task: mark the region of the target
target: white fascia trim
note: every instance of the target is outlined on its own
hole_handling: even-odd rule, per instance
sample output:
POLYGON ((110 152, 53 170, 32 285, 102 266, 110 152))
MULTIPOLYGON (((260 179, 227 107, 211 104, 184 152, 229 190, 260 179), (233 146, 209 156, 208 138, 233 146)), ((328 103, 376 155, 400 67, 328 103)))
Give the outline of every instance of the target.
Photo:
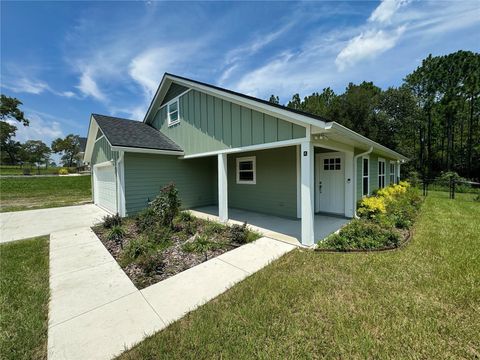
POLYGON ((112 160, 114 159, 110 160, 100 163, 94 165, 93 167, 95 168, 99 167, 112 166, 114 165, 114 160, 112 160))
POLYGON ((408 158, 399 153, 388 148, 362 135, 361 135, 354 131, 338 123, 334 122, 330 122, 326 124, 326 129, 333 129, 339 132, 348 137, 364 143, 387 153, 391 155, 395 158, 403 162, 408 161, 408 158))
POLYGON ((112 150, 115 151, 121 151, 133 153, 147 153, 154 154, 171 155, 175 155, 180 156, 184 154, 184 152, 182 151, 164 150, 156 149, 138 148, 132 147, 112 146, 112 150))
MULTIPOLYGON (((308 116, 299 114, 285 110, 253 100, 221 90, 216 89, 190 81, 173 77, 167 75, 164 80, 168 79, 173 82, 178 83, 199 91, 210 94, 222 99, 271 115, 304 127, 307 125, 313 125, 321 128, 325 128, 326 122, 312 118, 308 116)), ((150 108, 145 117, 146 120, 148 117, 150 112, 150 108)), ((155 96, 156 97, 160 92, 159 90, 155 96)), ((164 82, 163 80, 161 87, 164 82)), ((155 102, 155 97, 153 102, 155 102)))
POLYGON ((300 145, 303 142, 308 141, 308 138, 298 138, 300 139, 285 140, 271 143, 254 145, 236 148, 232 148, 214 151, 202 153, 186 155, 181 158, 186 159, 210 156, 227 153, 226 154, 242 152, 253 151, 268 149, 280 147, 284 147, 296 145, 300 145))
MULTIPOLYGON (((99 141, 100 139, 105 138, 105 134, 104 136, 102 132, 102 135, 98 138, 95 140, 95 143, 99 141)), ((108 139, 107 140, 108 142, 108 139)))
POLYGON ((189 89, 181 93, 175 97, 171 99, 171 100, 159 107, 155 114, 161 109, 174 102, 179 100, 179 98, 183 96, 189 92, 193 90, 191 89, 189 89))

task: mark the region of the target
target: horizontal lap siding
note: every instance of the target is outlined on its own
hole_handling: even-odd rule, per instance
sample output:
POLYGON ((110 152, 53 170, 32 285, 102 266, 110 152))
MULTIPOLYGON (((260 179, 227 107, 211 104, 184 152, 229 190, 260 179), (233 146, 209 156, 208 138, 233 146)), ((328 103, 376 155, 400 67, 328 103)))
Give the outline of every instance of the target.
POLYGON ((160 189, 171 182, 175 183, 178 189, 183 208, 188 208, 216 204, 216 157, 182 160, 175 156, 145 154, 125 153, 125 190, 126 210, 128 215, 132 215, 145 208, 149 200, 153 200, 159 193, 160 189))
POLYGON ((195 90, 191 90, 179 98, 180 110, 180 122, 174 126, 168 127, 166 107, 158 110, 153 121, 153 126, 161 131, 184 149, 186 155, 260 144, 305 137, 306 131, 304 127, 256 111, 195 90))
POLYGON ((230 207, 288 217, 296 217, 297 188, 296 185, 296 150, 294 146, 281 148, 228 155, 228 201, 230 207), (256 184, 252 185, 248 184, 236 184, 236 158, 246 156, 256 156, 256 184))

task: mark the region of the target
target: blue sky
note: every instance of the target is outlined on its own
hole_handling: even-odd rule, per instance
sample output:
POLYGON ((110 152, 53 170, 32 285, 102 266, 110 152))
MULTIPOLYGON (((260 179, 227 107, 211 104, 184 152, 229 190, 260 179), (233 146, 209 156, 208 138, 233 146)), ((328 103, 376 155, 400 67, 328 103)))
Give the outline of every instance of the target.
POLYGON ((54 138, 72 133, 86 135, 90 114, 94 112, 142 120, 154 92, 165 71, 218 85, 266 99, 274 92, 284 103, 296 92, 303 96, 329 86, 339 93, 351 82, 372 81, 383 88, 399 85, 404 77, 418 66, 429 53, 439 55, 461 50, 480 51, 480 6, 478 1, 431 1, 387 0, 371 2, 133 2, 1 2, 1 92, 22 99, 24 109, 32 124, 27 129, 18 125, 17 140, 41 139, 49 145, 54 138))

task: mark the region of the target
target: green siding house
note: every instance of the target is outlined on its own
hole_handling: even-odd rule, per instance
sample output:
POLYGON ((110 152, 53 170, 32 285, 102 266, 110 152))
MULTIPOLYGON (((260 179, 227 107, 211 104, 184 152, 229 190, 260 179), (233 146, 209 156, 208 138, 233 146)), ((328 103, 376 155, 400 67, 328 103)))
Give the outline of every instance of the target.
POLYGON ((183 207, 187 209, 213 205, 218 206, 219 220, 228 221, 228 209, 233 208, 283 217, 301 219, 301 242, 306 245, 314 244, 314 214, 319 213, 334 214, 349 218, 354 217, 358 200, 380 187, 399 181, 401 163, 408 160, 403 156, 337 123, 326 119, 208 84, 170 74, 165 74, 142 122, 95 114, 91 115, 84 160, 92 166, 93 203, 111 212, 128 217, 144 209, 164 185, 173 182, 178 188, 183 207))

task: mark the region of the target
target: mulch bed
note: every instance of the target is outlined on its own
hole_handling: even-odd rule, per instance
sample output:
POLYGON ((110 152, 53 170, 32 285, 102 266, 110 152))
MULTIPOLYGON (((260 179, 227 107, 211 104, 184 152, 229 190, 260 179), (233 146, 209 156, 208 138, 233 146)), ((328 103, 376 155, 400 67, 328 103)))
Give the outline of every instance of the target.
MULTIPOLYGON (((187 252, 182 249, 183 244, 193 239, 173 233, 168 246, 158 251, 162 253, 163 263, 154 272, 146 273, 142 267, 135 262, 126 265, 122 263, 122 252, 129 242, 143 234, 137 228, 135 222, 131 220, 126 220, 123 224, 126 234, 123 240, 122 246, 114 241, 108 240, 107 235, 109 230, 100 225, 91 228, 99 238, 106 248, 117 261, 127 275, 138 288, 142 289, 204 262, 242 245, 234 243, 227 242, 221 233, 212 240, 221 243, 222 247, 217 249, 209 250, 205 253, 187 252)), ((199 219, 194 220, 200 225, 197 231, 198 235, 202 233, 202 224, 206 223, 199 219)))

